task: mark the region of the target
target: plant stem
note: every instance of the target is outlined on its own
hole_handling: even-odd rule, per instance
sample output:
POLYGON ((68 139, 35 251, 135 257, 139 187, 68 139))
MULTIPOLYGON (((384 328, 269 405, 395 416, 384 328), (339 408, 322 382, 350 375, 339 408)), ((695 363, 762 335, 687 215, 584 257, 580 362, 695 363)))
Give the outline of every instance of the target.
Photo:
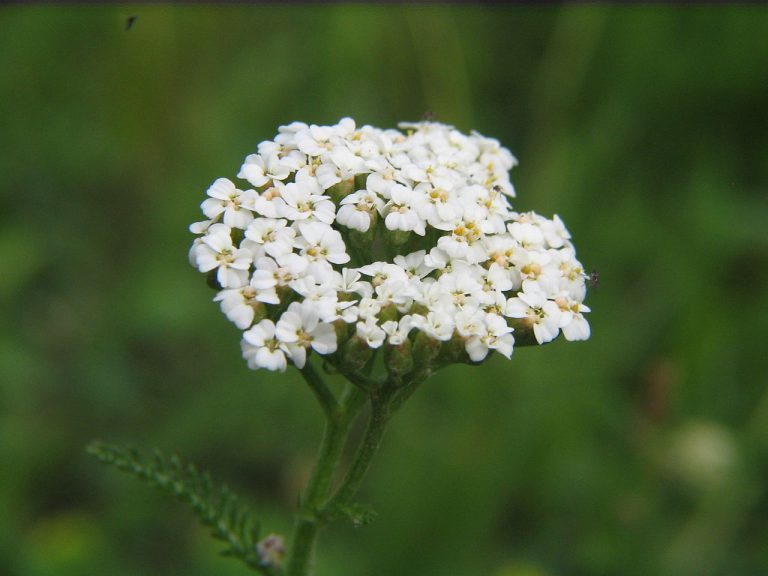
POLYGON ((378 388, 368 388, 364 391, 357 385, 348 385, 343 398, 337 402, 324 383, 320 375, 311 368, 306 367, 302 372, 321 404, 326 415, 326 425, 317 460, 301 502, 295 525, 293 537, 286 565, 285 576, 305 576, 309 574, 313 551, 318 532, 323 525, 334 518, 348 504, 359 488, 375 454, 380 446, 387 424, 394 413, 416 387, 414 383, 402 388, 393 388, 390 381, 384 383, 378 388), (353 461, 339 487, 333 495, 328 495, 353 421, 368 396, 371 401, 371 413, 367 428, 353 461))
MULTIPOLYGON (((350 426, 362 406, 364 394, 355 387, 349 387, 339 404, 334 400, 335 407, 329 411, 320 394, 316 393, 326 414, 326 424, 317 459, 305 492, 301 499, 300 509, 297 515, 291 548, 286 567, 286 576, 305 576, 308 572, 315 540, 321 524, 318 512, 326 498, 345 445, 350 426)), ((311 383, 313 390, 328 390, 319 375, 313 370, 307 372, 315 381, 321 383, 322 387, 315 386, 311 383)))
POLYGON ((338 402, 310 361, 308 359, 304 366, 300 371, 305 380, 318 400, 327 418, 331 418, 334 412, 338 407, 338 402))
POLYGON ((388 403, 389 397, 383 399, 372 398, 372 411, 365 435, 359 447, 355 458, 338 490, 323 508, 323 512, 333 512, 334 508, 348 504, 350 499, 355 495, 372 460, 379 447, 392 412, 388 403))

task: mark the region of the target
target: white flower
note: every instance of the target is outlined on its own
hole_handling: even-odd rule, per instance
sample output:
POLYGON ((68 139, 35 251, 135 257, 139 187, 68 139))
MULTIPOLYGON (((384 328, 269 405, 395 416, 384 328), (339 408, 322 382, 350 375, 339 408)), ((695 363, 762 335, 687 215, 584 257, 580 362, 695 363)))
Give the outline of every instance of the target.
POLYGON ((338 297, 336 289, 333 283, 327 282, 325 283, 317 282, 314 276, 308 275, 291 282, 290 286, 295 292, 304 297, 303 304, 311 304, 314 308, 320 319, 325 322, 333 322, 337 317, 337 307, 338 297))
POLYGON ((387 335, 387 339, 390 344, 397 346, 402 345, 408 338, 410 332, 414 326, 412 316, 407 315, 402 317, 399 321, 390 320, 383 323, 381 327, 387 335))
POLYGON ((276 219, 280 217, 281 208, 285 205, 281 197, 286 185, 276 179, 262 194, 258 196, 254 202, 254 208, 257 213, 267 218, 276 219))
POLYGON ((239 178, 245 179, 255 186, 260 187, 266 184, 271 179, 266 174, 266 164, 262 156, 256 154, 252 154, 247 156, 237 176, 239 178))
POLYGON ((451 295, 453 305, 458 308, 471 307, 475 307, 479 304, 483 288, 481 281, 480 272, 463 263, 458 263, 452 272, 444 273, 438 280, 438 284, 446 294, 451 295))
POLYGON ((486 314, 483 319, 483 326, 468 338, 465 343, 465 348, 471 360, 477 362, 483 360, 487 355, 490 350, 495 350, 510 359, 513 350, 514 342, 514 338, 512 334, 513 329, 507 325, 506 321, 501 316, 494 314, 486 314))
POLYGON ((409 277, 423 278, 436 269, 435 267, 429 265, 425 262, 426 250, 421 250, 404 256, 400 255, 395 256, 393 263, 403 269, 409 277))
POLYGON ((296 143, 299 150, 311 157, 323 155, 333 149, 333 144, 332 140, 335 134, 334 127, 312 125, 298 133, 296 143))
MULTIPOLYGON (((378 170, 369 174, 366 181, 366 189, 384 198, 390 199, 390 191, 392 187, 402 182, 395 179, 397 174, 388 161, 382 163, 378 170)), ((367 165, 368 168, 372 167, 370 162, 367 165)))
POLYGON ((260 154, 252 154, 247 156, 237 177, 245 179, 255 186, 261 187, 272 181, 280 181, 287 179, 289 175, 305 164, 305 156, 297 151, 289 151, 285 154, 280 154, 283 150, 278 146, 268 149, 260 145, 260 154))
POLYGON ((315 169, 315 174, 317 181, 324 190, 327 190, 344 179, 345 173, 337 166, 333 164, 322 164, 315 169))
POLYGON ((486 313, 482 310, 478 308, 467 307, 459 311, 454 318, 456 330, 459 335, 465 338, 481 334, 484 330, 486 313))
POLYGON ((514 282, 510 276, 509 270, 494 261, 489 267, 481 269, 481 277, 482 287, 484 292, 506 292, 512 290, 514 286, 514 282))
POLYGON ((538 219, 542 232, 547 243, 551 248, 560 248, 566 245, 571 236, 564 224, 558 215, 554 215, 553 219, 549 220, 539 217, 538 219))
POLYGON ((255 288, 253 278, 250 285, 242 288, 223 290, 213 299, 221 303, 221 309, 229 320, 242 330, 246 329, 252 325, 255 313, 255 308, 259 302, 270 304, 279 304, 280 301, 273 286, 263 289, 255 288))
POLYGON ((324 260, 334 264, 343 264, 349 261, 350 257, 346 252, 346 248, 340 233, 326 224, 319 222, 303 222, 298 225, 302 237, 297 239, 296 245, 301 249, 301 254, 309 260, 324 260))
POLYGON ((276 326, 275 331, 278 340, 285 348, 291 359, 298 368, 303 368, 306 361, 306 350, 310 347, 321 354, 329 354, 336 351, 337 346, 335 330, 331 324, 321 323, 318 312, 311 303, 292 302, 282 315, 276 326))
POLYGON ((285 353, 279 341, 275 337, 275 324, 270 320, 264 319, 243 334, 242 347, 243 355, 251 369, 265 368, 274 371, 285 371, 287 364, 285 353))
POLYGON ((289 254, 279 259, 279 263, 268 257, 262 257, 255 260, 255 269, 252 276, 251 285, 258 290, 270 290, 277 286, 287 286, 295 279, 300 277, 306 270, 309 264, 306 260, 295 254, 289 254))
POLYGON ((454 333, 455 325, 452 319, 447 315, 440 312, 430 311, 426 316, 416 315, 412 315, 412 323, 414 327, 417 327, 424 332, 430 337, 440 341, 445 341, 450 340, 454 333))
POLYGON ((217 279, 222 288, 236 288, 246 284, 248 277, 247 272, 254 255, 248 250, 235 248, 232 243, 230 227, 224 224, 212 224, 196 248, 195 253, 196 265, 200 272, 208 272, 218 268, 217 279))
POLYGON ((392 230, 413 231, 420 236, 424 236, 426 232, 425 228, 425 224, 418 212, 420 204, 425 201, 422 195, 402 185, 396 185, 390 188, 390 202, 385 206, 384 211, 386 213, 385 224, 388 230, 392 230))
POLYGON ((258 244, 263 245, 265 253, 275 258, 292 253, 296 231, 292 228, 287 226, 287 221, 282 219, 278 220, 267 218, 258 218, 250 224, 245 232, 245 237, 258 244))
POLYGON ((555 339, 561 331, 567 340, 587 339, 591 332, 585 316, 586 275, 564 224, 557 214, 550 219, 532 212, 514 213, 509 200, 516 195, 507 173, 517 161, 498 141, 473 132, 467 135, 448 125, 435 122, 402 123, 403 132, 358 125, 349 117, 326 127, 296 121, 280 127, 275 138, 258 143, 257 152, 246 157, 237 175, 257 189, 241 190, 228 178, 215 179, 200 207, 206 219, 189 226, 196 237, 189 251, 189 262, 204 273, 215 273, 221 289, 215 298, 226 317, 244 332, 242 350, 250 367, 284 371, 288 360, 301 369, 311 349, 343 372, 344 354, 332 354, 345 342, 337 342, 336 329, 345 338, 359 338, 372 349, 428 341, 423 357, 438 364, 453 355, 440 353, 445 342, 460 338, 471 361, 480 362, 495 350, 509 359, 516 341, 531 332, 539 344, 555 339))
POLYGON ((465 214, 455 227, 451 230, 451 234, 440 237, 437 246, 441 249, 451 258, 464 260, 472 264, 484 261, 487 257, 481 241, 483 237, 480 208, 465 207, 465 214))
POLYGON ((281 193, 282 205, 281 216, 290 220, 306 220, 312 218, 331 225, 335 217, 335 206, 326 196, 322 195, 322 189, 315 178, 303 170, 297 173, 295 182, 287 184, 281 193))
POLYGON ((229 180, 225 178, 219 178, 206 190, 210 198, 204 201, 201 206, 203 213, 213 221, 223 214, 223 223, 230 227, 244 229, 254 220, 252 210, 255 210, 255 202, 257 195, 254 190, 241 191, 229 180))
POLYGON ((370 283, 364 281, 360 281, 361 274, 357 269, 343 268, 341 282, 338 287, 339 292, 344 293, 350 293, 354 292, 363 297, 370 297, 373 292, 373 288, 370 283))
POLYGON ((522 218, 518 221, 510 223, 507 227, 512 237, 522 246, 529 249, 534 249, 543 247, 544 241, 544 235, 540 227, 532 222, 527 221, 529 215, 522 215, 522 218))
POLYGON ((435 187, 429 184, 419 184, 416 188, 419 192, 423 193, 424 202, 420 204, 418 208, 420 216, 431 226, 440 230, 449 230, 453 227, 460 216, 462 211, 454 195, 445 188, 435 187))
POLYGON ((590 308, 569 296, 567 292, 553 298, 560 309, 561 313, 561 318, 560 327, 565 338, 570 341, 588 339, 590 335, 590 326, 582 314, 590 311, 590 308))
POLYGON ((341 200, 339 209, 336 215, 336 220, 349 228, 364 232, 368 230, 372 221, 372 216, 375 211, 383 212, 384 202, 376 193, 366 190, 361 190, 347 196, 341 200))
POLYGON ((357 336, 365 341, 370 348, 378 348, 382 345, 387 334, 378 324, 376 318, 372 316, 367 316, 365 320, 356 324, 356 332, 357 336))
POLYGON ((511 318, 521 318, 527 326, 533 329, 536 340, 541 344, 551 341, 558 335, 561 321, 561 311, 556 303, 547 299, 544 293, 528 285, 525 291, 519 293, 517 297, 508 300, 505 315, 511 318))

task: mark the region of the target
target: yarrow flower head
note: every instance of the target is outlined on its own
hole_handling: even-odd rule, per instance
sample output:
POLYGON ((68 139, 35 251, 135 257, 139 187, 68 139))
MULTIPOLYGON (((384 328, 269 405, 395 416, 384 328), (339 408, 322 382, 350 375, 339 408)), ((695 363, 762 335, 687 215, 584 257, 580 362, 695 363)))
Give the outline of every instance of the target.
POLYGON ((239 171, 240 185, 222 177, 212 183, 200 208, 207 219, 189 226, 197 236, 189 253, 190 261, 215 287, 223 313, 243 332, 242 350, 249 367, 284 371, 290 363, 301 369, 313 351, 348 377, 362 369, 375 350, 383 348, 386 368, 394 378, 424 378, 440 367, 453 362, 482 363, 493 350, 509 359, 516 346, 548 343, 562 334, 566 340, 586 340, 591 333, 585 315, 586 276, 562 219, 514 211, 509 200, 516 195, 508 175, 517 160, 495 140, 473 132, 467 136, 451 126, 434 122, 403 123, 398 130, 359 126, 346 117, 334 126, 316 126, 297 122, 281 127, 275 139, 258 144, 257 152, 246 157, 239 171))

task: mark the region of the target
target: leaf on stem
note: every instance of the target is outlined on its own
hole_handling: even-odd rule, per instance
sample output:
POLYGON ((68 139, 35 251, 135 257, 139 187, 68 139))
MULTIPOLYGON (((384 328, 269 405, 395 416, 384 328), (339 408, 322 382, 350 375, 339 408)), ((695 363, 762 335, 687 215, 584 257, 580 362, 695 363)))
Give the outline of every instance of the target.
POLYGON ((260 555, 258 548, 259 538, 259 527, 250 508, 225 485, 214 483, 208 473, 199 471, 193 464, 182 462, 177 455, 168 456, 157 450, 148 458, 140 454, 136 449, 94 442, 88 446, 87 451, 101 462, 131 474, 150 485, 158 488, 190 506, 202 524, 210 528, 212 536, 227 544, 221 555, 238 558, 253 570, 272 575, 280 568, 260 555))
POLYGON ((327 518, 330 520, 335 520, 339 518, 344 518, 350 521, 356 527, 361 527, 366 526, 373 522, 377 516, 377 512, 370 507, 359 504, 350 504, 348 505, 337 505, 327 512, 327 518))

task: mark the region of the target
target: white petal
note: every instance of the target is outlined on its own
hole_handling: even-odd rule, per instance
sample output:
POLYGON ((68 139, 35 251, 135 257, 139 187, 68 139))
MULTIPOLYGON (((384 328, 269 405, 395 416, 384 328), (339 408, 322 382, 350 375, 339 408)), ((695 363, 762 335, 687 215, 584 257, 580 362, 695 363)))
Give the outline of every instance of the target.
POLYGON ((484 359, 488 353, 488 347, 483 343, 479 337, 471 337, 466 341, 465 346, 466 351, 472 361, 478 362, 484 359))
POLYGON ((210 197, 222 200, 228 200, 236 188, 233 182, 225 178, 219 178, 208 188, 207 193, 210 197))
POLYGON ((312 334, 312 348, 322 355, 333 353, 337 348, 336 331, 332 325, 323 323, 317 326, 317 327, 312 334))
POLYGON ((274 371, 279 371, 284 372, 287 366, 287 362, 283 351, 278 349, 273 351, 266 347, 261 347, 256 354, 256 363, 262 367, 274 371))

